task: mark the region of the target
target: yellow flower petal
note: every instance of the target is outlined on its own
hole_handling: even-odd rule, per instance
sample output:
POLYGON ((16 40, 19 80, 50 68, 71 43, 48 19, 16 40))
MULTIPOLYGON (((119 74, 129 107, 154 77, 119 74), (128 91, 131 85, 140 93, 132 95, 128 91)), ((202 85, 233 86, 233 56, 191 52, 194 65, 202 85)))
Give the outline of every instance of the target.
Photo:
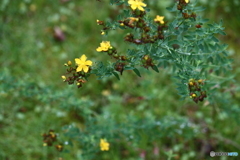
POLYGON ((86 54, 83 54, 80 59, 82 62, 85 62, 87 58, 85 55, 86 54))
POLYGON ((83 67, 82 65, 79 65, 76 70, 76 72, 78 72, 82 71, 83 67))
POLYGON ((96 51, 101 52, 101 50, 102 52, 101 47, 98 47, 96 50, 96 51))
POLYGON ((144 3, 142 2, 141 2, 140 5, 144 7, 148 6, 144 3))
POLYGON ((144 11, 144 8, 140 6, 137 8, 142 11, 144 11))
POLYGON ((87 66, 83 66, 82 68, 85 73, 87 73, 89 69, 89 67, 87 66))
POLYGON ((92 61, 88 60, 85 62, 85 66, 86 65, 92 66, 92 61))
POLYGON ((133 0, 129 0, 128 3, 129 4, 131 5, 132 4, 136 2, 133 0))
POLYGON ((80 64, 81 62, 79 58, 75 58, 75 62, 76 64, 80 64))
POLYGON ((131 8, 134 10, 136 10, 137 6, 135 5, 131 5, 131 8))

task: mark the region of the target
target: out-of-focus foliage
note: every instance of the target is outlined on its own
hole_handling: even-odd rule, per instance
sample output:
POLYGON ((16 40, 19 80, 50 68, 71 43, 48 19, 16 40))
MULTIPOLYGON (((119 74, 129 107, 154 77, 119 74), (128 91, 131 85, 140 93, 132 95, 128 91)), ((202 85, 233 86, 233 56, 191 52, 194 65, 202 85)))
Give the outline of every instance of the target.
MULTIPOLYGON (((240 150, 239 123, 239 106, 240 92, 236 81, 230 82, 226 81, 236 74, 235 80, 239 80, 238 50, 234 50, 232 57, 234 59, 232 72, 225 73, 226 79, 222 79, 216 76, 216 80, 221 82, 212 88, 212 93, 218 105, 211 105, 207 102, 197 105, 191 101, 181 101, 170 73, 166 70, 159 68, 160 73, 150 73, 145 70, 140 70, 142 77, 138 77, 134 73, 126 71, 119 82, 116 78, 105 78, 100 81, 95 81, 96 77, 90 77, 90 82, 78 91, 75 86, 67 86, 60 80, 65 61, 87 53, 92 60, 103 60, 108 57, 94 51, 101 41, 99 28, 96 24, 96 19, 113 18, 117 15, 119 9, 115 6, 108 6, 107 2, 87 1, 75 1, 71 0, 53 1, 27 0, 20 1, 10 0, 1 0, 0 5, 0 101, 0 159, 7 160, 57 159, 62 158, 67 160, 76 159, 95 159, 94 154, 99 159, 127 160, 146 159, 166 159, 172 155, 172 159, 199 159, 208 158, 211 150, 236 152, 240 150), (42 134, 47 133, 52 128, 57 136, 57 141, 52 147, 44 146, 42 134), (106 138, 110 145, 110 151, 100 151, 99 143, 101 138, 106 138), (63 151, 59 152, 56 148, 57 143, 63 145, 63 151), (97 15, 91 11, 98 11, 97 15)), ((216 22, 223 18, 223 24, 226 28, 227 38, 219 37, 227 42, 231 39, 230 47, 239 45, 237 41, 239 34, 237 29, 239 21, 236 20, 238 11, 236 1, 206 1, 209 9, 212 2, 216 5, 209 11, 203 12, 204 16, 209 19, 216 18, 216 22), (230 7, 232 12, 221 12, 224 7, 230 7)), ((165 2, 148 0, 149 7, 153 7, 151 15, 161 14, 168 15, 169 19, 173 18, 165 8, 171 5, 169 1, 165 2)), ((115 47, 122 39, 109 32, 110 40, 115 40, 115 47)))

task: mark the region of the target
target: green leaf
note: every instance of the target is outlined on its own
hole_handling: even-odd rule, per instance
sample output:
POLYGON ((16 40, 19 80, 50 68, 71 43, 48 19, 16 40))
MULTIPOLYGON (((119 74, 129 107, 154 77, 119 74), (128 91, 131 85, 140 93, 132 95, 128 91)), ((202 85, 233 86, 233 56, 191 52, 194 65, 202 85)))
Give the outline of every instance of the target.
POLYGON ((156 65, 155 65, 151 67, 153 68, 152 69, 157 72, 159 73, 159 71, 156 65))
POLYGON ((226 35, 226 33, 224 31, 220 30, 217 32, 222 35, 226 35))
POLYGON ((206 8, 201 6, 197 7, 195 7, 194 10, 196 12, 204 11, 206 8))
POLYGON ((113 72, 114 76, 119 80, 120 80, 120 78, 118 74, 119 73, 113 72))
POLYGON ((210 24, 206 24, 211 28, 215 27, 213 26, 215 25, 210 24))
POLYGON ((146 12, 150 12, 150 8, 146 8, 146 10, 145 8, 146 12))
POLYGON ((201 29, 196 29, 196 33, 201 36, 205 35, 204 31, 201 29))
POLYGON ((202 19, 201 18, 200 23, 204 23, 209 21, 209 19, 202 19))
POLYGON ((133 70, 140 78, 141 76, 139 70, 136 68, 134 68, 133 70))
POLYGON ((213 35, 211 39, 215 42, 219 42, 219 40, 215 37, 213 35))
POLYGON ((133 67, 128 66, 124 67, 124 70, 133 70, 135 68, 133 67))
POLYGON ((169 7, 165 8, 170 12, 173 12, 177 10, 175 6, 173 7, 169 7))
POLYGON ((183 44, 179 41, 175 39, 170 41, 169 40, 169 45, 178 44, 176 45, 180 45, 183 44))

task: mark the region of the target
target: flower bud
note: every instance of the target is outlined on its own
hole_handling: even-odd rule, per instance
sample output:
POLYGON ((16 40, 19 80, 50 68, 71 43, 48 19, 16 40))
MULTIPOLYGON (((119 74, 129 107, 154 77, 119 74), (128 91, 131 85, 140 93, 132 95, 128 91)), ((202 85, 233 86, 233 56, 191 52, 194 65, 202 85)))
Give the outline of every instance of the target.
POLYGON ((196 13, 193 13, 189 16, 195 19, 197 17, 196 13))
POLYGON ((72 64, 71 60, 70 62, 69 60, 67 63, 68 66, 71 66, 72 64))
POLYGON ((143 58, 146 60, 150 59, 149 58, 148 54, 147 56, 146 54, 143 58))
POLYGON ((203 102, 202 101, 204 100, 204 96, 202 95, 200 96, 199 97, 199 101, 203 102))
POLYGON ((113 50, 111 49, 107 51, 108 55, 112 55, 113 54, 113 50))
POLYGON ((66 76, 62 75, 64 76, 61 76, 61 77, 63 80, 64 82, 66 80, 66 76))
POLYGON ((192 100, 196 103, 198 103, 199 98, 197 97, 196 97, 192 100))
POLYGON ((194 79, 190 78, 192 79, 189 79, 189 82, 194 82, 194 79))
POLYGON ((161 35, 158 35, 159 40, 160 39, 164 39, 164 37, 161 33, 161 35))
POLYGON ((194 98, 197 96, 194 92, 191 96, 194 98))
POLYGON ((104 22, 99 20, 96 20, 97 24, 100 25, 104 25, 104 22))
POLYGON ((199 24, 195 25, 196 28, 200 28, 203 27, 199 24))
POLYGON ((113 55, 114 58, 118 58, 119 56, 117 53, 113 55))
POLYGON ((204 80, 200 79, 199 78, 198 83, 202 84, 204 82, 202 81, 204 80))
POLYGON ((189 17, 188 13, 182 13, 183 18, 188 19, 189 17))
POLYGON ((125 61, 126 59, 127 61, 127 57, 125 56, 121 56, 121 60, 125 61))
POLYGON ((55 147, 58 151, 62 151, 63 150, 63 146, 61 145, 55 145, 55 147))
POLYGON ((178 10, 182 10, 183 9, 182 5, 178 4, 177 7, 178 10))
POLYGON ((193 86, 195 84, 192 82, 187 83, 191 86, 193 86))
POLYGON ((126 64, 122 63, 117 63, 115 67, 115 70, 119 72, 120 72, 121 76, 124 70, 124 65, 126 64))
POLYGON ((144 30, 145 32, 149 32, 150 30, 150 28, 149 27, 145 27, 144 30))

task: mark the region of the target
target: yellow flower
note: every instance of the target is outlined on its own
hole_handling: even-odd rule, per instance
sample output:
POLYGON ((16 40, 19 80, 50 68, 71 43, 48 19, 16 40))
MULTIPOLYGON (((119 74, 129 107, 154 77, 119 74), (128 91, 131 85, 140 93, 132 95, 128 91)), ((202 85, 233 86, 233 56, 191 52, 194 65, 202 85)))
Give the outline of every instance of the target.
POLYGON ((102 41, 104 42, 100 43, 100 47, 99 47, 95 50, 99 52, 104 51, 109 51, 107 50, 112 48, 112 47, 110 43, 110 41, 102 41))
POLYGON ((142 8, 148 6, 146 4, 142 2, 144 0, 129 0, 128 3, 131 7, 133 11, 134 10, 139 9, 139 10, 144 11, 144 8, 142 8))
POLYGON ((79 58, 75 58, 75 62, 78 66, 76 70, 76 72, 79 72, 83 70, 86 74, 87 71, 88 73, 89 67, 90 66, 92 65, 92 61, 88 60, 86 62, 87 57, 84 55, 83 55, 79 58))
POLYGON ((164 20, 163 22, 164 16, 159 16, 158 14, 154 20, 156 22, 161 22, 159 23, 164 24, 164 20))
POLYGON ((103 31, 102 30, 101 35, 104 35, 106 33, 103 31))
POLYGON ((64 76, 61 76, 64 82, 66 80, 66 76, 62 75, 64 76))
POLYGON ((186 3, 189 3, 189 0, 185 0, 186 3))
POLYGON ((100 139, 100 147, 101 151, 108 151, 109 150, 110 144, 104 139, 100 139))

